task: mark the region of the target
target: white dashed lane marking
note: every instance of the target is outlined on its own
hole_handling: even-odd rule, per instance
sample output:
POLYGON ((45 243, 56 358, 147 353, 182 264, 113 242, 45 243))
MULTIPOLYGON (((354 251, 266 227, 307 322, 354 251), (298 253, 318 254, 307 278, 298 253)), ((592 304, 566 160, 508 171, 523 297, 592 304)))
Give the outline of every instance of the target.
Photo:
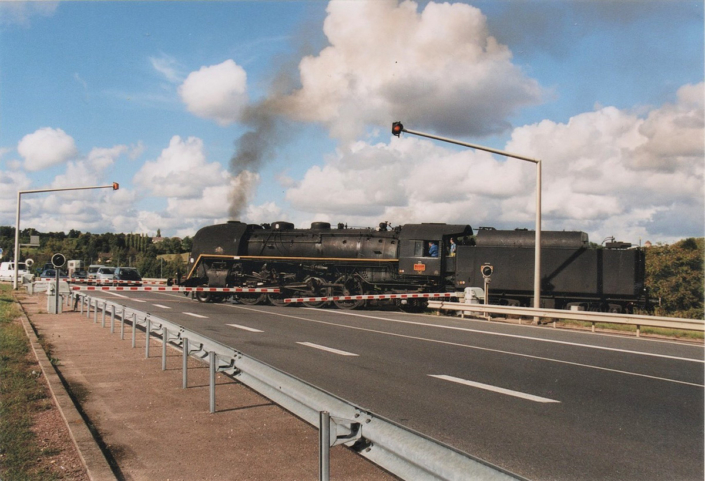
POLYGON ((225 325, 230 326, 239 329, 245 330, 247 331, 260 333, 265 331, 263 331, 249 327, 236 324, 227 324, 225 325))
POLYGON ((344 356, 360 356, 357 354, 348 352, 328 347, 308 342, 298 342, 296 343, 302 345, 325 351, 344 356))
POLYGON ((487 384, 480 383, 446 375, 428 375, 431 377, 453 382, 481 389, 499 393, 516 397, 536 402, 545 403, 560 403, 560 401, 554 400, 516 391, 511 390, 487 384))

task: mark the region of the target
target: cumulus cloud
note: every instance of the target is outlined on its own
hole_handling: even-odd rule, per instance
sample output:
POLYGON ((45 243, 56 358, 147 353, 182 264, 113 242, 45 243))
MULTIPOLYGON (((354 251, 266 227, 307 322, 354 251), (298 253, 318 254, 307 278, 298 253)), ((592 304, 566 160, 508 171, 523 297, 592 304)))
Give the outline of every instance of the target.
POLYGON ((73 138, 67 134, 61 129, 54 129, 49 127, 45 127, 23 137, 18 144, 17 149, 18 153, 24 158, 24 168, 29 171, 39 171, 63 163, 76 156, 78 152, 73 138))
POLYGON ((247 88, 247 75, 244 69, 232 60, 227 60, 221 64, 210 66, 204 66, 200 70, 190 73, 178 90, 180 96, 190 112, 200 117, 214 120, 219 124, 224 126, 239 120, 243 110, 248 101, 247 88))
POLYGON ((299 64, 301 88, 283 101, 288 114, 298 120, 323 123, 328 126, 333 136, 345 140, 357 138, 367 125, 387 126, 391 119, 401 119, 419 127, 460 135, 480 135, 500 132, 510 128, 507 117, 521 107, 539 102, 542 92, 537 82, 529 78, 511 62, 512 55, 507 47, 498 43, 488 32, 485 16, 476 8, 465 4, 429 3, 419 13, 417 3, 410 1, 381 0, 372 2, 331 1, 328 6, 324 32, 330 44, 317 55, 305 57, 299 64))
POLYGON ((149 195, 166 197, 187 198, 199 198, 205 188, 220 185, 228 182, 228 175, 217 162, 207 162, 202 139, 194 137, 183 139, 179 136, 174 136, 170 141, 169 146, 162 150, 161 154, 155 161, 147 161, 132 179, 135 185, 145 190, 149 195))
MULTIPOLYGON (((497 162, 487 153, 471 151, 452 152, 434 143, 409 137, 392 140, 390 144, 357 142, 349 151, 341 151, 323 167, 313 166, 298 184, 287 191, 286 198, 294 208, 313 214, 326 214, 335 222, 353 220, 357 224, 376 225, 381 219, 396 223, 439 221, 444 222, 482 220, 484 213, 497 212, 502 199, 517 196, 532 196, 531 183, 524 183, 524 177, 531 169, 515 163, 497 162), (493 201, 482 205, 473 205, 482 195, 493 201)), ((513 214, 519 218, 528 209, 523 208, 513 214)))

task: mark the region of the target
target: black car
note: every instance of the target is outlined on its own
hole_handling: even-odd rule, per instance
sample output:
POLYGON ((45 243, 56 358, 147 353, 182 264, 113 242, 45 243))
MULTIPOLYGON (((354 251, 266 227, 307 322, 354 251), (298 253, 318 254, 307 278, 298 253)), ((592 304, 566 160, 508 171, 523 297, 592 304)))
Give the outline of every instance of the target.
POLYGON ((130 267, 119 267, 115 269, 114 276, 115 283, 118 285, 125 285, 138 286, 142 285, 142 280, 141 276, 139 272, 136 268, 130 267))

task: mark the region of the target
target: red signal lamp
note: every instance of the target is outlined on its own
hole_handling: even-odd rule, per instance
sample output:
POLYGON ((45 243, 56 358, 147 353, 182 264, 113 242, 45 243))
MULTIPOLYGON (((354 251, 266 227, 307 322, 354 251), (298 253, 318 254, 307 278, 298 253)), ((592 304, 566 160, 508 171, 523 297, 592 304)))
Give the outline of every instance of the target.
POLYGON ((392 127, 392 134, 398 137, 400 136, 401 132, 405 131, 404 130, 404 125, 400 122, 393 122, 392 127))

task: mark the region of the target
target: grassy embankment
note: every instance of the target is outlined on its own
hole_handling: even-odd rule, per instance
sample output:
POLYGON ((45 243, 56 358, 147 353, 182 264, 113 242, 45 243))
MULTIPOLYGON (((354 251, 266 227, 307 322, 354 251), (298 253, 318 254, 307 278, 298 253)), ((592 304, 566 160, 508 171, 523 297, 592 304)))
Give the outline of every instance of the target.
MULTIPOLYGON (((703 341, 705 338, 704 332, 686 330, 670 329, 640 326, 640 335, 644 336, 648 336, 672 338, 683 340, 698 340, 703 341)), ((636 335, 636 326, 632 325, 605 323, 595 323, 596 330, 611 331, 630 333, 636 335)), ((561 320, 557 322, 559 326, 570 328, 587 329, 591 329, 593 323, 573 320, 561 320)))
POLYGON ((31 352, 30 345, 23 328, 18 319, 19 310, 12 297, 10 284, 0 284, 0 479, 21 481, 48 480, 60 479, 55 475, 46 471, 39 461, 42 457, 56 455, 53 451, 40 448, 35 435, 31 430, 34 414, 52 408, 52 402, 39 376, 40 368, 31 352))

